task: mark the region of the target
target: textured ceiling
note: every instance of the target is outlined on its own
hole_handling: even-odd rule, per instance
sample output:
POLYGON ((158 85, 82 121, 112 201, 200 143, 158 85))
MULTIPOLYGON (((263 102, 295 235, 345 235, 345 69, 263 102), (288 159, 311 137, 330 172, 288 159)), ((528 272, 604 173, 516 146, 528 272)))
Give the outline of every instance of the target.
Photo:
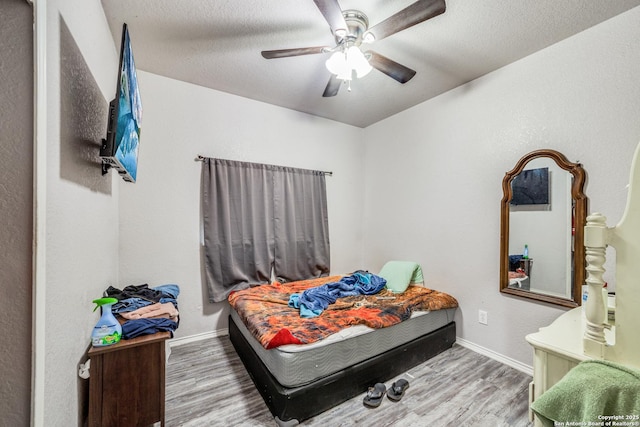
MULTIPOLYGON (((334 45, 335 40, 325 19, 312 0, 101 0, 115 43, 119 47, 123 22, 128 24, 137 67, 145 71, 361 127, 365 127, 533 53, 640 4, 639 0, 448 0, 446 13, 371 44, 371 49, 416 71, 416 76, 404 85, 376 70, 361 79, 353 80, 351 92, 343 86, 336 97, 323 98, 322 94, 330 76, 324 65, 328 53, 266 60, 259 53, 265 50, 334 45)), ((372 26, 411 4, 415 0, 338 0, 342 9, 358 9, 367 15, 372 26)))

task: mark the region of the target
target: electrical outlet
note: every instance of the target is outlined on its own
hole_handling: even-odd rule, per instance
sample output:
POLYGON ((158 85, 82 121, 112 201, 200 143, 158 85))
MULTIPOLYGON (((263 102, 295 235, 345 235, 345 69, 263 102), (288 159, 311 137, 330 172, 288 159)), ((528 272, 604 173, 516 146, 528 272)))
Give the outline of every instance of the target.
POLYGON ((479 315, 478 320, 480 324, 488 325, 488 316, 487 312, 483 310, 479 310, 479 315))

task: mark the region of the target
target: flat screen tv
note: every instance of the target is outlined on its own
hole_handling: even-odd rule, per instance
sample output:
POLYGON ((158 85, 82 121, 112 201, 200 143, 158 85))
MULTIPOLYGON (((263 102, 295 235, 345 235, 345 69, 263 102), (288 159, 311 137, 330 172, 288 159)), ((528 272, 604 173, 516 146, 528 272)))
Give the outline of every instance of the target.
POLYGON ((549 198, 549 168, 539 168, 535 169, 524 170, 517 175, 512 181, 512 198, 510 204, 514 206, 529 205, 547 205, 550 203, 549 198))
POLYGON ((142 107, 134 61, 127 24, 124 23, 122 33, 116 96, 110 103, 106 139, 104 139, 100 151, 103 167, 103 174, 107 173, 110 167, 116 169, 125 181, 135 183, 137 178, 138 158, 142 111, 142 107))

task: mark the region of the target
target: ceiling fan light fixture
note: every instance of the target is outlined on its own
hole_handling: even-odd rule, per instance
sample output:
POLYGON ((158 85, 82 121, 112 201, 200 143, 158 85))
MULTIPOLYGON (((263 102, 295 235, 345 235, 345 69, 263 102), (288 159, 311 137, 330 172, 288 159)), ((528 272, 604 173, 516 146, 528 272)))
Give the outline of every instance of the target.
POLYGON ((346 56, 344 51, 340 50, 333 53, 330 57, 325 63, 326 67, 331 73, 335 75, 339 78, 345 80, 347 75, 351 78, 351 70, 348 65, 346 56))
POLYGON ((369 63, 360 49, 356 46, 351 46, 347 51, 346 57, 348 66, 355 71, 358 78, 366 76, 372 69, 372 67, 369 63))
POLYGON ((325 63, 327 69, 339 79, 344 80, 351 80, 355 70, 357 78, 365 77, 372 69, 372 67, 360 49, 356 46, 351 46, 345 50, 340 50, 333 53, 325 63))

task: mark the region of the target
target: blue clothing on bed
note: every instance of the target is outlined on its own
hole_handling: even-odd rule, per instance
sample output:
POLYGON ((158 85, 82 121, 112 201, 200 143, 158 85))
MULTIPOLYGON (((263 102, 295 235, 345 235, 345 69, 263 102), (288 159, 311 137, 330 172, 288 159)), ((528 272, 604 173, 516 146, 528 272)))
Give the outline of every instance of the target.
POLYGON ((300 309, 301 317, 307 318, 319 316, 329 305, 333 303, 339 298, 356 295, 371 295, 379 292, 386 286, 386 280, 379 276, 366 272, 356 272, 349 276, 345 276, 337 282, 326 283, 326 284, 306 290, 300 294, 291 294, 289 301, 289 306, 300 309))
POLYGON ((288 303, 289 307, 295 308, 300 310, 300 317, 305 318, 310 318, 318 316, 322 313, 323 309, 312 310, 308 309, 304 304, 300 306, 300 298, 301 294, 291 294, 290 298, 288 303))

